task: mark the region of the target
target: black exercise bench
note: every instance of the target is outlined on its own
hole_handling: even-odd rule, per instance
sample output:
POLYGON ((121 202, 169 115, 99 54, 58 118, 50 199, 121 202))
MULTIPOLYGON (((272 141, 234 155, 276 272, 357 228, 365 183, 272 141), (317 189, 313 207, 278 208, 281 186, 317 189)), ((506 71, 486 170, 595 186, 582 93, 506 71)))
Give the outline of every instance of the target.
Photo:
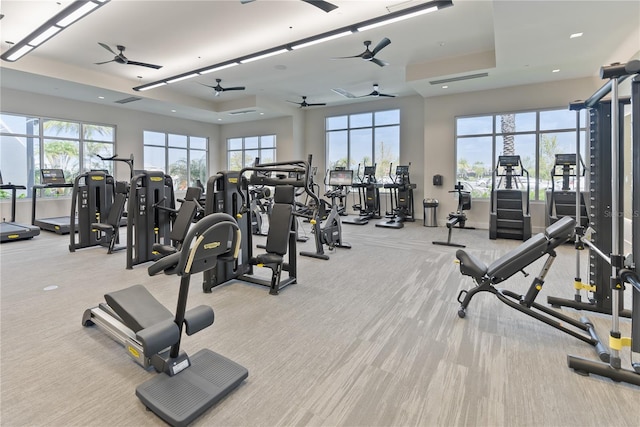
POLYGON ((460 248, 455 254, 460 265, 460 271, 463 275, 472 277, 476 283, 475 287, 469 290, 462 290, 458 295, 458 301, 461 305, 458 311, 458 317, 465 318, 466 310, 472 298, 479 292, 489 292, 495 295, 500 301, 517 310, 596 347, 597 352, 602 360, 608 359, 608 354, 605 348, 601 343, 590 321, 584 317, 578 321, 546 306, 538 304, 534 301, 544 285, 544 280, 554 261, 556 256, 555 248, 574 236, 576 221, 570 217, 565 217, 550 226, 542 233, 537 234, 489 265, 485 264, 473 255, 460 248), (505 289, 497 289, 494 285, 504 281, 520 271, 526 275, 524 268, 546 255, 548 256, 538 276, 534 279, 525 296, 505 289), (578 329, 578 331, 568 328, 565 323, 578 329))

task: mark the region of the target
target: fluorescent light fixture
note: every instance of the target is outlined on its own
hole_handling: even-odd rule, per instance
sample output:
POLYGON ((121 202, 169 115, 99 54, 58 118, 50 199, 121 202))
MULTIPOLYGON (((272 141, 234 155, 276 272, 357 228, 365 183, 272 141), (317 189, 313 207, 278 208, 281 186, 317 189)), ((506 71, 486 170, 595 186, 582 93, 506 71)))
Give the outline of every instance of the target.
POLYGON ((199 74, 194 72, 194 73, 189 74, 179 77, 174 78, 166 81, 166 83, 173 83, 184 80, 194 77, 198 76, 199 74))
POLYGON ((439 9, 437 5, 426 9, 403 15, 398 16, 366 25, 362 27, 357 28, 358 32, 360 32, 379 27, 411 18, 425 14, 437 11, 439 9))
POLYGON ((29 44, 30 45, 35 47, 39 45, 54 35, 58 32, 62 30, 62 28, 54 26, 46 30, 41 34, 33 39, 29 44))
POLYGON ((36 29, 23 39, 16 43, 9 49, 0 56, 2 60, 12 62, 17 60, 61 31, 79 19, 109 2, 111 0, 76 0, 64 9, 36 29))
MULTIPOLYGON (((428 2, 397 10, 382 16, 349 25, 292 42, 265 50, 194 70, 185 74, 196 73, 202 75, 228 68, 240 64, 248 63, 283 53, 291 50, 295 50, 323 42, 346 36, 353 33, 412 18, 452 6, 453 0, 433 0, 428 2)), ((135 87, 132 89, 138 91, 151 89, 169 83, 181 80, 185 73, 164 79, 164 80, 135 87)))
POLYGON ((90 12, 94 9, 100 6, 100 4, 91 2, 87 2, 79 8, 56 23, 56 25, 62 27, 66 27, 76 21, 90 12))
POLYGON ((581 32, 577 32, 579 33, 574 33, 570 35, 570 39, 577 38, 583 36, 583 33, 581 32))
POLYGON ((27 53, 35 47, 32 46, 27 45, 23 46, 14 52, 5 59, 8 61, 14 61, 18 59, 27 53))
POLYGON ((306 42, 298 44, 294 44, 290 47, 294 50, 299 49, 317 44, 335 39, 352 34, 352 31, 348 30, 349 31, 344 31, 339 33, 324 37, 319 38, 306 42))
POLYGON ((138 90, 141 91, 145 91, 147 90, 156 88, 167 84, 167 82, 163 81, 156 83, 148 86, 139 88, 138 90))
POLYGON ((200 75, 204 75, 207 74, 232 67, 239 65, 239 63, 237 62, 233 62, 228 64, 220 66, 216 66, 200 71, 199 72, 200 75))
POLYGON ((243 64, 255 61, 287 52, 289 50, 285 48, 284 48, 269 52, 259 55, 251 57, 238 61, 241 64, 243 64))

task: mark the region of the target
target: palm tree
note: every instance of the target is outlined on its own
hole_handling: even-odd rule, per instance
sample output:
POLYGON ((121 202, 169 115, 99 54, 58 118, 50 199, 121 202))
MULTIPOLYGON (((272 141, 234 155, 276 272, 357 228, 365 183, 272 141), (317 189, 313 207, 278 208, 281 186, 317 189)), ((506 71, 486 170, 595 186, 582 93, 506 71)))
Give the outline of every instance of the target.
POLYGON ((515 155, 515 142, 513 133, 514 133, 516 129, 515 122, 515 114, 501 114, 501 131, 503 135, 503 155, 515 155))

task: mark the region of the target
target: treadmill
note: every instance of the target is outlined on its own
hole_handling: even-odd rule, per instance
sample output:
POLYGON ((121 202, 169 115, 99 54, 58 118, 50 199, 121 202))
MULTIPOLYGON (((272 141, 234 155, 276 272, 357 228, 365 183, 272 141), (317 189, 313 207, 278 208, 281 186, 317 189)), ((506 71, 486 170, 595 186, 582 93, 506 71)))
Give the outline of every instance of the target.
POLYGON ((16 190, 26 190, 26 187, 21 185, 16 185, 9 183, 4 185, 1 173, 0 174, 0 190, 11 190, 12 195, 11 200, 11 221, 7 222, 3 220, 0 224, 0 243, 11 241, 26 239, 30 239, 40 234, 40 229, 35 226, 19 224, 15 222, 16 194, 16 190))
POLYGON ((36 226, 43 230, 51 231, 61 235, 70 234, 70 216, 36 219, 36 203, 38 190, 57 188, 72 188, 74 184, 65 182, 64 173, 62 169, 41 169, 41 184, 33 185, 32 202, 32 225, 36 226))

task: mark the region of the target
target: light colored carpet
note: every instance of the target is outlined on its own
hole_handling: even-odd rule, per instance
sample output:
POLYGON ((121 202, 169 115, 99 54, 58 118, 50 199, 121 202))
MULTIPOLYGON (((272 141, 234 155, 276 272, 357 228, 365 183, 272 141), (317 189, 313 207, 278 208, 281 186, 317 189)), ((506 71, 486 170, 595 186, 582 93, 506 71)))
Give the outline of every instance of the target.
MULTIPOLYGON (((299 283, 283 289, 279 296, 269 296, 267 288, 236 281, 219 287, 204 295, 199 275, 192 281, 189 305, 210 304, 217 315, 213 326, 183 340, 183 348, 190 354, 205 346, 249 368, 249 377, 240 387, 196 421, 194 425, 255 426, 638 426, 640 418, 640 388, 596 377, 580 377, 566 366, 567 353, 595 359, 592 347, 507 307, 490 294, 479 294, 472 301, 464 320, 457 317, 457 293, 474 285, 470 278, 461 276, 454 261, 455 248, 431 245, 432 240, 446 240, 446 228, 426 228, 418 221, 398 230, 344 224, 344 239, 354 246, 351 250, 337 249, 328 261, 299 257, 299 283)), ((80 326, 83 311, 103 301, 103 293, 141 283, 172 311, 175 307, 179 280, 170 276, 148 277, 145 264, 126 271, 124 251, 107 256, 105 248, 91 248, 68 253, 69 238, 45 232, 32 240, 1 245, 1 426, 118 426, 165 425, 159 418, 147 411, 134 395, 135 387, 153 375, 136 365, 119 345, 97 328, 80 326), (58 289, 44 291, 53 284, 58 289)), ((547 295, 572 298, 575 256, 571 246, 562 247, 538 301, 545 303, 547 295)), ((455 230, 453 240, 467 244, 469 251, 488 263, 520 244, 509 240, 490 241, 486 230, 455 230)), ((542 265, 540 260, 527 269, 528 279, 518 274, 503 285, 523 293, 542 265)), ((602 338, 608 335, 609 317, 589 314, 602 338)), ((298 250, 313 250, 313 241, 298 245, 298 250)), ((622 320, 623 334, 629 335, 630 321, 622 320)), ((578 319, 580 313, 563 309, 578 319)), ((623 353, 623 363, 628 363, 629 353, 623 353)))

